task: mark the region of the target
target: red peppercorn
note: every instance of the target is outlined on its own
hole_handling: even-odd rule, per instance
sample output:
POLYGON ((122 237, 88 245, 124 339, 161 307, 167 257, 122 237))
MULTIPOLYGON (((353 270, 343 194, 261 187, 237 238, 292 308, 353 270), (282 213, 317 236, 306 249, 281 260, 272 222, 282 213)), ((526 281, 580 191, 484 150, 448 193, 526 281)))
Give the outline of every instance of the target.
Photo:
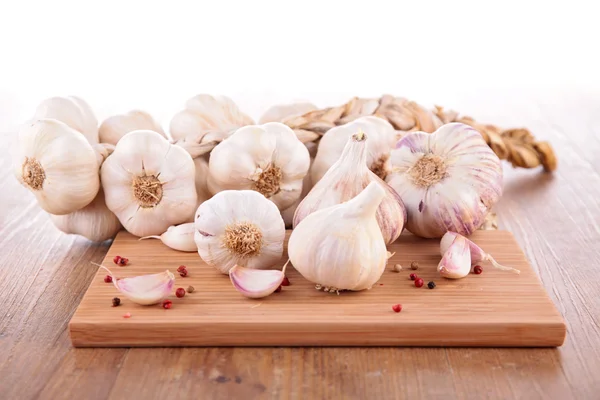
POLYGON ((178 298, 181 298, 185 296, 186 292, 184 288, 178 288, 175 293, 178 298))
POLYGON ((476 274, 481 274, 483 272, 483 268, 481 266, 477 265, 474 268, 473 272, 476 274))
POLYGON ((187 270, 187 267, 183 265, 181 265, 177 268, 177 272, 180 272, 184 270, 187 270))
POLYGON ((131 313, 128 312, 124 314, 123 317, 124 318, 131 318, 131 313))
POLYGON ((179 271, 180 276, 182 277, 186 277, 188 274, 188 273, 187 269, 181 269, 183 270, 179 271))
POLYGON ((414 282, 415 286, 419 288, 423 286, 424 284, 424 280, 421 278, 417 278, 414 282))
POLYGON ((166 309, 170 309, 172 306, 172 301, 168 300, 165 300, 162 304, 163 308, 166 309))
POLYGON ((120 264, 121 257, 117 255, 117 257, 116 255, 113 259, 113 262, 118 265, 120 264))
POLYGON ((413 279, 413 281, 417 279, 418 277, 419 276, 415 273, 411 273, 409 276, 412 281, 413 279))
POLYGON ((280 285, 275 291, 275 293, 278 293, 282 291, 282 286, 280 285))
POLYGON ((119 261, 119 265, 122 266, 123 266, 127 265, 129 261, 128 258, 120 257, 119 261))
POLYGON ((290 286, 290 283, 288 278, 286 277, 285 276, 282 282, 281 286, 290 286))
POLYGON ((396 304, 392 306, 393 311, 397 313, 401 312, 402 308, 402 305, 400 304, 396 304))
POLYGON ((106 283, 110 283, 114 280, 113 279, 111 275, 106 275, 104 279, 104 282, 106 283))

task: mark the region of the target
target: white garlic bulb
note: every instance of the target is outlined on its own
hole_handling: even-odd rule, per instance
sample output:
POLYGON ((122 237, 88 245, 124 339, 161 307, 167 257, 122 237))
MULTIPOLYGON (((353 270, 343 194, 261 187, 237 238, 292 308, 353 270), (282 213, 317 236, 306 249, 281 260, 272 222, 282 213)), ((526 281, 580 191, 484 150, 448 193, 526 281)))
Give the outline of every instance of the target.
POLYGON ((91 144, 95 144, 99 142, 98 129, 98 122, 91 108, 85 101, 78 97, 73 96, 67 97, 54 97, 46 99, 39 104, 34 114, 33 119, 55 119, 64 123, 73 129, 83 134, 91 144))
POLYGON ((118 142, 114 151, 105 161, 101 169, 101 176, 107 207, 115 213, 127 231, 137 236, 161 235, 169 226, 191 221, 195 209, 197 198, 194 182, 195 170, 192 158, 185 150, 171 144, 156 132, 145 130, 129 132, 118 142))
POLYGON ((367 154, 370 138, 367 133, 359 132, 350 137, 338 161, 332 165, 323 177, 312 189, 297 207, 294 217, 293 224, 295 228, 302 220, 315 211, 348 201, 357 195, 372 182, 376 182, 386 191, 386 196, 377 209, 376 217, 386 244, 392 243, 399 237, 402 232, 407 219, 407 213, 402 201, 396 192, 367 167, 367 154))
POLYGON ((324 176, 327 171, 340 157, 348 141, 352 135, 360 131, 365 132, 369 138, 367 145, 367 167, 383 180, 391 169, 390 154, 397 140, 397 134, 392 125, 380 118, 371 116, 367 117, 362 117, 343 125, 332 128, 325 133, 320 141, 315 160, 311 169, 311 175, 314 185, 324 176))
POLYGON ((213 193, 233 189, 237 190, 248 189, 256 190, 275 203, 280 210, 284 210, 293 204, 301 195, 303 179, 308 172, 310 161, 308 150, 297 138, 293 131, 285 125, 275 122, 262 125, 253 125, 240 128, 232 135, 214 148, 210 154, 208 188, 213 193))
POLYGON ((360 194, 347 202, 319 210, 309 215, 293 230, 288 243, 288 253, 294 268, 308 280, 331 292, 342 290, 362 290, 371 288, 379 279, 384 271, 388 256, 386 245, 376 218, 377 209, 387 193, 379 183, 371 182, 360 194))
POLYGON ((100 187, 100 180, 98 175, 99 167, 95 151, 83 135, 68 126, 64 123, 53 119, 43 119, 26 123, 19 132, 17 148, 14 155, 13 170, 18 181, 33 193, 41 207, 50 214, 63 215, 81 209, 94 200, 100 187))
POLYGON ((140 110, 132 110, 126 114, 122 114, 109 117, 103 121, 99 128, 99 137, 101 143, 109 143, 115 145, 126 134, 135 130, 150 130, 158 133, 162 136, 166 138, 166 136, 161 126, 154 120, 150 114, 140 110))
POLYGON ((282 257, 285 234, 285 226, 277 207, 258 192, 247 190, 239 191, 224 191, 217 194, 200 206, 196 212, 195 225, 196 230, 194 238, 201 258, 208 264, 225 274, 236 265, 249 268, 266 269, 278 262, 282 257))
POLYGON ((185 105, 185 109, 174 116, 170 124, 170 132, 173 139, 176 140, 182 139, 187 136, 197 134, 201 132, 212 131, 229 132, 246 125, 250 125, 254 123, 252 119, 240 111, 236 104, 229 98, 225 96, 213 96, 205 94, 200 94, 188 100, 185 105))
POLYGON ((303 115, 311 111, 317 110, 317 107, 311 103, 305 102, 296 103, 276 105, 268 109, 261 117, 259 121, 260 124, 264 124, 270 122, 282 122, 286 119, 292 117, 303 115))
POLYGON ((448 230, 464 235, 470 235, 485 221, 485 217, 502 194, 502 167, 499 159, 486 143, 480 134, 470 126, 459 123, 451 123, 441 127, 433 133, 414 132, 401 139, 392 153, 393 171, 388 176, 386 180, 400 195, 408 211, 407 229, 415 235, 428 238, 442 237, 448 230))
POLYGON ((104 198, 104 193, 101 188, 95 199, 89 204, 81 209, 65 215, 50 215, 52 221, 57 228, 67 234, 77 234, 95 242, 100 242, 111 238, 115 236, 122 227, 118 219, 106 206, 104 198))

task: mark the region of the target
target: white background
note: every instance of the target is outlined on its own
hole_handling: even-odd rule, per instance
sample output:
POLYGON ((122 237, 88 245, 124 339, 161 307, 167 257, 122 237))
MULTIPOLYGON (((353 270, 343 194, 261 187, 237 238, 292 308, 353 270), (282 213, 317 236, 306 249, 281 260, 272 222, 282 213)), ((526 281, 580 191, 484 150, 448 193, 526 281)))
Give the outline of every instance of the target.
POLYGON ((53 95, 78 94, 90 103, 100 118, 137 107, 149 111, 166 127, 172 115, 183 106, 186 99, 198 93, 224 94, 233 98, 245 112, 256 118, 271 104, 296 100, 311 100, 319 106, 338 105, 355 95, 374 97, 387 93, 404 96, 426 105, 441 104, 491 122, 535 100, 549 102, 584 96, 600 113, 600 32, 597 8, 572 1, 556 5, 549 1, 540 2, 388 1, 227 1, 193 2, 161 1, 102 1, 94 2, 57 0, 40 2, 16 0, 0 4, 0 132, 7 132, 31 115, 38 101, 53 95))

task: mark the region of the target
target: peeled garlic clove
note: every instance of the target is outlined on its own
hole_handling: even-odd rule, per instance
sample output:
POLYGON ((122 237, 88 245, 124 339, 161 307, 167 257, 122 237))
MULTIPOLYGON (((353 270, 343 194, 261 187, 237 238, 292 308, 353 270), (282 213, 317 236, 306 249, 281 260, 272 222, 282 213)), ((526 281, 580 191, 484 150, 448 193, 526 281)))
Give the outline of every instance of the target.
POLYGON ((257 191, 276 204, 279 209, 283 210, 291 206, 300 196, 302 188, 303 179, 308 172, 310 161, 308 150, 297 138, 293 131, 285 125, 275 122, 262 125, 253 125, 240 128, 235 133, 215 147, 210 154, 208 188, 213 194, 225 190, 241 190, 248 189, 257 191))
POLYGON ((46 99, 39 104, 34 114, 33 119, 55 119, 60 121, 84 135, 91 145, 99 142, 98 131, 98 122, 91 108, 85 101, 78 97, 73 96, 67 97, 54 97, 46 99))
POLYGON ((262 115, 259 121, 260 124, 264 124, 270 122, 282 122, 288 118, 302 115, 307 113, 311 111, 317 110, 317 107, 311 103, 305 102, 277 105, 270 108, 262 115))
POLYGON ((194 223, 186 223, 175 226, 171 226, 161 236, 146 236, 139 239, 142 240, 152 238, 161 240, 164 244, 172 249, 184 252, 194 252, 198 250, 194 240, 194 236, 195 230, 194 223))
POLYGON ((451 279, 457 279, 462 278, 468 275, 471 269, 471 255, 469 245, 465 237, 458 235, 460 236, 455 237, 451 244, 445 252, 438 266, 438 270, 443 277, 451 279))
POLYGON ((100 180, 98 174, 99 166, 94 149, 82 134, 69 127, 65 123, 52 119, 42 119, 33 121, 23 126, 19 133, 17 147, 14 155, 13 170, 18 181, 35 195, 40 206, 50 214, 61 215, 69 214, 86 206, 94 200, 100 187, 100 180))
MULTIPOLYGON (((488 261, 496 268, 507 271, 512 271, 520 274, 520 271, 516 269, 511 267, 507 267, 500 264, 489 254, 485 253, 479 246, 472 241, 466 238, 464 238, 467 242, 470 249, 471 265, 475 265, 483 261, 488 261)), ((445 253, 455 239, 462 236, 454 232, 448 231, 442 238, 440 244, 440 250, 442 255, 445 253)))
POLYGON ((393 170, 386 179, 401 197, 408 211, 407 229, 415 235, 429 238, 442 237, 448 230, 469 236, 485 221, 485 217, 502 194, 502 169, 500 160, 477 131, 465 124, 452 123, 443 126, 433 133, 414 132, 401 139, 392 153, 393 170))
POLYGON ((229 272, 230 279, 234 287, 244 296, 250 298, 263 298, 273 293, 282 283, 285 277, 285 266, 283 271, 275 270, 264 270, 241 267, 236 265, 229 272))
POLYGON ((281 259, 283 251, 283 244, 285 236, 285 226, 277 207, 258 192, 246 190, 244 191, 224 191, 217 194, 199 207, 196 213, 195 226, 196 230, 194 238, 198 249, 199 254, 203 261, 225 274, 236 265, 250 268, 263 269, 271 267, 281 259))
POLYGON ((378 182, 371 182, 359 195, 346 202, 319 210, 309 215, 293 230, 288 243, 288 253, 294 268, 308 280, 322 287, 327 287, 330 291, 347 290, 362 290, 371 288, 380 278, 384 271, 388 258, 388 254, 384 240, 376 218, 377 209, 387 193, 378 182))
POLYGON ((392 243, 398 238, 402 231, 407 218, 406 211, 402 201, 396 192, 367 167, 367 156, 370 138, 370 134, 361 132, 355 134, 350 137, 339 160, 330 167, 323 177, 311 190, 298 206, 295 212, 293 223, 295 227, 307 216, 318 210, 348 201, 357 195, 372 182, 376 182, 385 190, 386 196, 377 209, 376 217, 386 243, 392 243))
POLYGON ((166 138, 166 136, 161 126, 154 120, 150 114, 140 110, 133 110, 125 114, 116 115, 108 118, 103 121, 99 128, 99 137, 101 143, 109 143, 115 145, 126 134, 135 130, 150 130, 158 133, 162 136, 166 138))
POLYGON ((385 179, 387 175, 391 170, 390 153, 396 142, 396 133, 391 124, 381 118, 370 116, 368 117, 362 117, 346 124, 332 128, 325 133, 320 141, 314 163, 311 169, 311 179, 314 184, 318 183, 328 170, 332 166, 336 163, 342 154, 347 143, 354 134, 361 131, 366 133, 368 137, 366 162, 369 169, 382 179, 385 179))
POLYGON ((174 275, 168 270, 162 273, 137 276, 128 278, 116 278, 107 268, 102 267, 108 271, 113 278, 113 284, 124 296, 136 304, 145 305, 151 305, 159 303, 168 297, 171 293, 174 285, 175 279, 174 275))

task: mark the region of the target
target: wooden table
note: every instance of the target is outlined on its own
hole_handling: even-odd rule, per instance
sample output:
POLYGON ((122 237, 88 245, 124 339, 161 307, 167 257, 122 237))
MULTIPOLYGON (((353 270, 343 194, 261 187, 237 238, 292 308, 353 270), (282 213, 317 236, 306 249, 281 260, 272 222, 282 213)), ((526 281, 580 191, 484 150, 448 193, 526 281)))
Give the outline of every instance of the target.
MULTIPOLYGON (((12 174, 10 157, 2 150, 0 160, 0 399, 82 399, 269 398, 318 399, 341 398, 398 399, 402 398, 465 399, 600 399, 600 189, 600 116, 597 99, 582 98, 552 98, 512 112, 500 108, 486 122, 528 126, 537 137, 551 141, 559 156, 559 168, 552 176, 539 171, 506 169, 505 195, 497 207, 501 228, 512 231, 539 275, 549 294, 568 323, 567 342, 559 349, 331 348, 169 348, 147 349, 73 349, 69 341, 67 325, 97 268, 90 261, 99 262, 107 251, 109 243, 93 244, 83 239, 58 232, 27 191, 18 185, 12 174)), ((0 148, 5 149, 13 139, 7 134, 0 137, 0 148)))

